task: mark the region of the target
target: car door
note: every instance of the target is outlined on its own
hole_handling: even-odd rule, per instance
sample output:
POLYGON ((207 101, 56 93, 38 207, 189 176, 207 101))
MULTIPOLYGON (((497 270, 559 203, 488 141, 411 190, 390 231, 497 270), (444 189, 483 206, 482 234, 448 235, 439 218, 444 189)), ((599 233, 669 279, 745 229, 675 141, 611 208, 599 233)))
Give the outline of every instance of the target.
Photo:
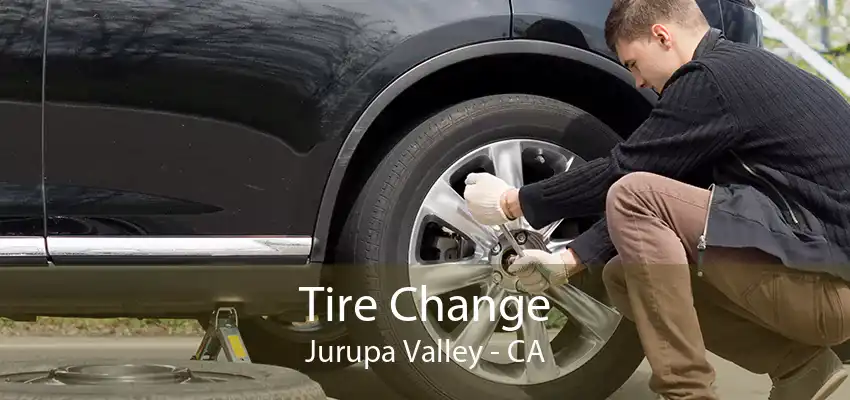
POLYGON ((45 249, 42 183, 42 82, 44 19, 46 0, 3 0, 0 14, 0 118, 2 142, 0 146, 0 262, 4 265, 47 265, 45 249))
POLYGON ((299 186, 310 182, 307 153, 320 135, 303 133, 313 100, 292 85, 292 49, 282 50, 285 41, 274 35, 275 20, 268 15, 283 16, 285 2, 228 0, 52 0, 46 57, 44 129, 46 200, 49 252, 55 264, 88 263, 109 258, 110 262, 218 262, 283 256, 299 262, 306 260, 311 243, 310 234, 315 216, 291 204, 318 201, 299 194, 299 186))

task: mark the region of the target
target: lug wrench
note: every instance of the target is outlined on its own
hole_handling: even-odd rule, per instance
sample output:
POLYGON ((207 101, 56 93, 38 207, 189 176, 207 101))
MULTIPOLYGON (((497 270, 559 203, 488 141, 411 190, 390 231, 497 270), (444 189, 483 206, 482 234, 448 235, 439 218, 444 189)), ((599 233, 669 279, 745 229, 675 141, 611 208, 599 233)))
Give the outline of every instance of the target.
MULTIPOLYGON (((504 232, 506 237, 514 251, 517 253, 517 257, 524 257, 525 254, 522 248, 511 231, 505 224, 500 224, 499 227, 504 232)), ((516 281, 516 289, 520 291, 525 292, 520 281, 516 281)))
POLYGON ((500 224, 499 226, 501 230, 505 233, 506 237, 510 243, 512 248, 516 252, 519 257, 524 257, 525 254, 510 229, 507 228, 505 224, 500 224))
MULTIPOLYGON (((605 314, 598 311, 604 308, 608 308, 608 306, 591 297, 569 284, 562 285, 563 291, 563 295, 567 296, 565 300, 579 307, 579 311, 588 315, 602 319, 607 318, 605 314)), ((499 224, 500 229, 505 232, 505 235, 512 247, 519 257, 523 257, 525 254, 514 236, 508 228, 503 224, 499 224)), ((517 280, 515 288, 519 291, 529 293, 522 286, 521 281, 517 280)))
MULTIPOLYGON (((511 246, 517 254, 518 257, 524 257, 525 255, 523 250, 513 234, 504 224, 500 224, 499 226, 501 230, 505 232, 505 235, 509 242, 510 242, 511 246)), ((521 282, 517 280, 516 285, 516 289, 523 292, 527 292, 522 286, 521 282)))

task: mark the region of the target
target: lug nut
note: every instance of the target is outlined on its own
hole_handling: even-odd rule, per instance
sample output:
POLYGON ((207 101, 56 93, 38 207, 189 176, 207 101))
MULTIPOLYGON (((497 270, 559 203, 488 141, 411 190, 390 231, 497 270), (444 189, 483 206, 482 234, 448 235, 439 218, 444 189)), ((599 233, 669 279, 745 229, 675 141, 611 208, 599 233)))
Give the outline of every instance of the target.
POLYGON ((523 244, 525 243, 527 238, 525 233, 524 232, 520 232, 516 234, 516 239, 519 244, 523 244))
POLYGON ((502 277, 501 273, 497 272, 494 272, 492 276, 493 282, 498 284, 499 283, 502 281, 502 277))
POLYGON ((501 251, 501 247, 500 244, 497 243, 491 250, 493 254, 496 254, 500 252, 501 251))

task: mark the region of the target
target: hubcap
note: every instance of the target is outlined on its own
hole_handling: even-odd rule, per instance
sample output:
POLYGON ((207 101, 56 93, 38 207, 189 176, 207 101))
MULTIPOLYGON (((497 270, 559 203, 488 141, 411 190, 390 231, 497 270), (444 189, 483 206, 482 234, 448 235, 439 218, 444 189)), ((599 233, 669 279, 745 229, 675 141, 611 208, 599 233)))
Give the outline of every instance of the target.
MULTIPOLYGON (((481 358, 476 365, 469 356, 452 361, 480 377, 496 382, 515 385, 538 384, 559 378, 582 366, 601 349, 617 328, 621 317, 617 311, 571 284, 551 288, 544 294, 552 308, 547 315, 550 320, 558 313, 568 321, 559 332, 530 318, 528 307, 530 295, 517 290, 517 279, 506 269, 517 256, 501 229, 480 224, 470 215, 463 197, 464 179, 471 172, 490 172, 517 188, 569 169, 585 161, 567 150, 548 142, 526 139, 492 142, 465 154, 440 176, 427 193, 414 222, 408 256, 410 285, 419 290, 424 286, 426 292, 412 295, 418 311, 423 297, 439 297, 443 305, 441 313, 418 316, 434 341, 445 344, 443 351, 452 356, 452 348, 471 346, 474 351, 481 349, 481 358), (502 313, 499 305, 510 296, 522 299, 522 326, 514 332, 497 332, 506 326, 512 328, 516 325, 515 315, 518 310, 513 301, 506 302, 508 312, 502 313), (466 299, 468 318, 460 322, 445 321, 450 309, 457 305, 454 295, 466 299), (506 315, 510 320, 489 319, 494 306, 496 316, 506 315), (475 300, 473 296, 491 298, 493 302, 475 300), (518 338, 527 344, 511 345, 518 338), (438 314, 444 321, 437 320, 438 314)), ((538 230, 533 229, 524 218, 506 223, 523 249, 544 249, 554 253, 563 250, 571 238, 560 220, 538 230)))

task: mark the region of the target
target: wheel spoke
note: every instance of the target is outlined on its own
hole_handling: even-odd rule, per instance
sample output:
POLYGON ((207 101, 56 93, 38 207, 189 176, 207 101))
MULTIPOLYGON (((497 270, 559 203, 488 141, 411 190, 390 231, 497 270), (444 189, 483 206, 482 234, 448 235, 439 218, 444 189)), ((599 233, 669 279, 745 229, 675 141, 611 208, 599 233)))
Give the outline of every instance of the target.
POLYGON ((492 248, 498 240, 494 229, 477 222, 470 213, 462 196, 455 191, 445 180, 440 179, 436 182, 426 198, 423 205, 425 212, 441 219, 456 231, 468 237, 477 245, 486 249, 492 248))
POLYGON ((509 222, 513 225, 507 225, 513 229, 529 230, 533 229, 528 221, 525 217, 524 215, 516 220, 509 222))
MULTIPOLYGON (((515 188, 521 188, 524 183, 522 164, 522 147, 520 142, 514 141, 505 142, 494 144, 489 147, 489 156, 494 165, 496 176, 502 179, 515 188)), ((529 225, 525 218, 523 217, 509 222, 505 225, 510 229, 515 230, 528 229, 529 225)))
POLYGON ((562 223, 563 219, 560 219, 538 230, 538 231, 542 236, 544 241, 550 241, 551 236, 561 223, 562 223))
MULTIPOLYGON (((519 218, 508 222, 504 225, 512 231, 524 230, 528 231, 533 229, 530 224, 524 216, 519 218)), ((501 227, 497 226, 493 229, 501 231, 501 227)))
POLYGON ((553 240, 549 242, 546 246, 548 250, 552 253, 558 253, 564 251, 567 247, 572 241, 572 239, 567 239, 565 240, 553 240))
POLYGON ((515 141, 506 142, 494 144, 489 147, 489 155, 494 165, 495 171, 495 175, 514 187, 519 188, 524 185, 522 166, 522 148, 520 143, 515 141))
POLYGON ((580 326, 601 341, 607 341, 613 334, 619 324, 620 316, 618 312, 571 285, 567 284, 558 286, 547 289, 547 296, 563 309, 567 316, 576 320, 580 326))
MULTIPOLYGON (((471 316, 456 339, 452 342, 452 347, 469 346, 475 352, 483 351, 496 329, 501 319, 499 312, 499 305, 506 296, 506 292, 496 284, 489 288, 487 295, 482 299, 492 299, 492 303, 489 301, 481 301, 477 309, 477 314, 474 310, 470 312, 471 316)), ((455 360, 459 365, 461 365, 469 369, 473 360, 469 359, 465 363, 455 360)))
POLYGON ((559 375, 559 368, 555 361, 545 322, 536 321, 531 318, 530 314, 533 310, 529 310, 526 319, 523 323, 522 328, 524 356, 527 376, 529 383, 539 383, 554 379, 559 375))
POLYGON ((488 264, 479 263, 477 260, 471 261, 426 264, 414 264, 410 266, 410 282, 412 286, 418 288, 424 284, 427 296, 440 295, 472 285, 481 285, 491 279, 493 268, 488 264))

